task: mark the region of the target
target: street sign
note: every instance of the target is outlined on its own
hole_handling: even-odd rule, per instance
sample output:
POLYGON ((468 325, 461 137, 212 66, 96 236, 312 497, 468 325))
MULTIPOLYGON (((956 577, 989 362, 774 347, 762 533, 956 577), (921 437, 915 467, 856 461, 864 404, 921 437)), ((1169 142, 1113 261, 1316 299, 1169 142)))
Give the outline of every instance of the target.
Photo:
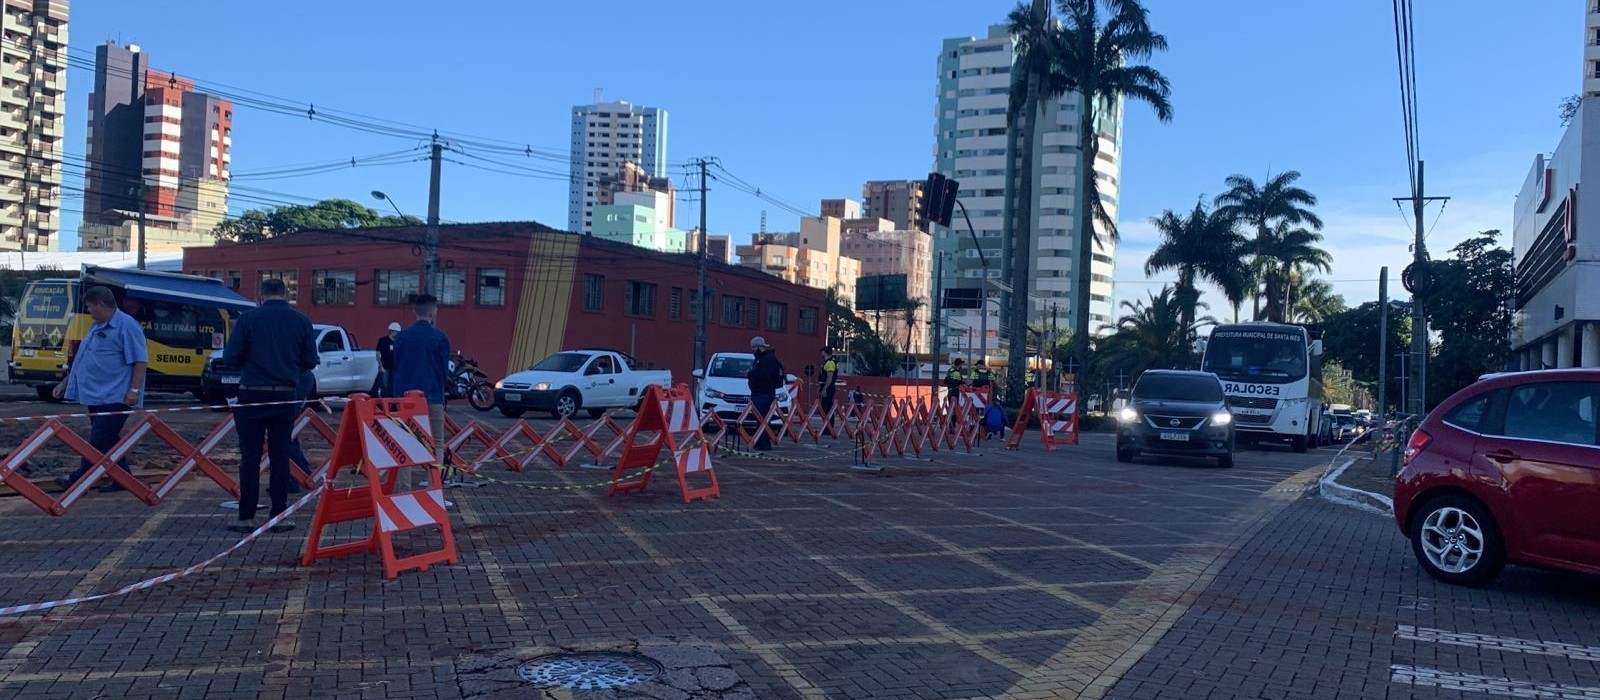
POLYGON ((917 369, 918 363, 915 357, 908 354, 902 358, 901 366, 903 370, 909 374, 917 369))
POLYGON ((803 372, 804 375, 809 378, 814 376, 816 370, 813 365, 808 364, 804 367, 803 372))

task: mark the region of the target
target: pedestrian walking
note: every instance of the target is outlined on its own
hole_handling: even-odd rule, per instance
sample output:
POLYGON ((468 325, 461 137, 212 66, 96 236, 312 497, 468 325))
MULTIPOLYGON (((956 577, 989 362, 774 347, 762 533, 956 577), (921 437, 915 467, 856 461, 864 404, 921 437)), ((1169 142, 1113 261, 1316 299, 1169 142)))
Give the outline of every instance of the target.
POLYGON ((819 401, 824 421, 824 431, 830 437, 837 437, 834 430, 832 416, 836 398, 838 366, 834 356, 834 351, 832 347, 823 347, 822 351, 823 359, 819 376, 818 393, 819 401))
POLYGON ((768 419, 776 399, 776 391, 785 384, 785 372, 775 353, 767 344, 763 337, 757 336, 751 340, 752 352, 755 358, 747 376, 747 381, 752 403, 758 415, 758 437, 754 446, 756 450, 764 451, 772 449, 769 431, 768 419))
POLYGON ((392 389, 392 381, 394 369, 394 349, 395 339, 402 329, 401 325, 397 322, 389 322, 386 333, 376 344, 376 348, 380 361, 380 371, 378 385, 384 396, 394 396, 392 389))
MULTIPOLYGON (((53 396, 82 404, 91 415, 90 445, 102 454, 111 450, 119 441, 130 409, 142 406, 148 362, 146 341, 140 325, 133 317, 118 309, 116 297, 109 287, 95 286, 86 290, 83 298, 85 309, 94 320, 73 358, 65 377, 53 390, 53 396)), ((92 464, 85 458, 71 475, 55 479, 63 489, 68 488, 89 470, 92 464)), ((122 490, 122 485, 112 481, 99 488, 103 492, 122 490)), ((126 471, 128 466, 125 460, 118 463, 126 471)))
MULTIPOLYGON (((266 279, 260 285, 261 304, 241 315, 224 349, 223 365, 240 370, 240 382, 235 413, 240 455, 240 496, 237 521, 229 529, 247 534, 256 530, 255 515, 259 504, 261 452, 265 441, 269 467, 269 517, 276 517, 286 509, 290 477, 292 431, 299 404, 292 402, 299 396, 302 377, 320 363, 310 319, 288 305, 286 285, 279 279, 266 279)), ((272 527, 273 532, 293 530, 295 524, 287 520, 272 527)))
MULTIPOLYGON (((449 340, 445 333, 436 327, 438 307, 437 298, 430 294, 423 294, 416 297, 413 304, 416 320, 412 325, 398 333, 394 345, 395 367, 393 378, 393 388, 395 396, 404 396, 406 392, 414 390, 421 392, 427 401, 435 458, 441 470, 445 467, 445 446, 442 438, 446 389, 448 381, 451 352, 449 340)), ((429 486, 429 482, 425 478, 416 485, 423 487, 429 486)))

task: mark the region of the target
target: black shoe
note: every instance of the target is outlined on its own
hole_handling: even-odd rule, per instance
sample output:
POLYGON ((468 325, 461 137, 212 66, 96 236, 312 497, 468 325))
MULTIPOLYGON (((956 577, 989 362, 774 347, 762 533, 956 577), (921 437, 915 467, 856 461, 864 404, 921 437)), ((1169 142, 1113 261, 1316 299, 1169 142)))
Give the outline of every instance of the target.
POLYGON ((255 532, 258 528, 254 520, 241 520, 233 524, 229 525, 227 529, 233 532, 245 534, 250 534, 255 532))
POLYGON ((295 530, 297 526, 292 520, 284 520, 275 525, 270 528, 270 532, 279 533, 289 532, 295 530))
POLYGON ((102 485, 97 488, 97 491, 101 493, 112 493, 127 490, 122 485, 114 481, 102 485))

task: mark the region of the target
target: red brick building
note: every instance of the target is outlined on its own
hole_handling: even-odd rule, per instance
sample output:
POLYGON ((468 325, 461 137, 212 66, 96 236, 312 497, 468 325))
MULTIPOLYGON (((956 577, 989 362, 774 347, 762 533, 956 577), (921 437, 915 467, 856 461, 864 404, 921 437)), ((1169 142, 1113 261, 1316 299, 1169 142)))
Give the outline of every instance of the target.
MULTIPOLYGON (((552 229, 534 222, 441 225, 440 282, 433 293, 441 299, 440 326, 451 338, 453 347, 476 359, 496 379, 563 348, 606 347, 630 353, 647 366, 671 368, 675 381, 689 381, 695 336, 696 261, 692 255, 668 254, 552 229)), ((252 299, 261 280, 278 277, 288 285, 292 303, 317 323, 342 324, 369 348, 380 338, 389 322, 412 323, 409 299, 417 292, 421 278, 423 226, 352 230, 304 231, 254 243, 185 249, 183 270, 222 279, 252 299)), ((826 293, 747 269, 711 260, 707 281, 710 303, 707 352, 748 350, 750 337, 763 335, 790 367, 799 367, 816 356, 826 337, 826 293)))

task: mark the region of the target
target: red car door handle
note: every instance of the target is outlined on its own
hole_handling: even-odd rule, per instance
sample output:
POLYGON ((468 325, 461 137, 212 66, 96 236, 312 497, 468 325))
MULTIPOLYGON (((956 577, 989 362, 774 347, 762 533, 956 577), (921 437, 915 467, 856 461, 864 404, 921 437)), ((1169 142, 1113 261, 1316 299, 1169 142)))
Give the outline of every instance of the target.
POLYGON ((1497 450, 1492 452, 1486 453, 1487 458, 1496 462, 1504 463, 1514 461, 1520 459, 1517 455, 1507 450, 1497 450))

